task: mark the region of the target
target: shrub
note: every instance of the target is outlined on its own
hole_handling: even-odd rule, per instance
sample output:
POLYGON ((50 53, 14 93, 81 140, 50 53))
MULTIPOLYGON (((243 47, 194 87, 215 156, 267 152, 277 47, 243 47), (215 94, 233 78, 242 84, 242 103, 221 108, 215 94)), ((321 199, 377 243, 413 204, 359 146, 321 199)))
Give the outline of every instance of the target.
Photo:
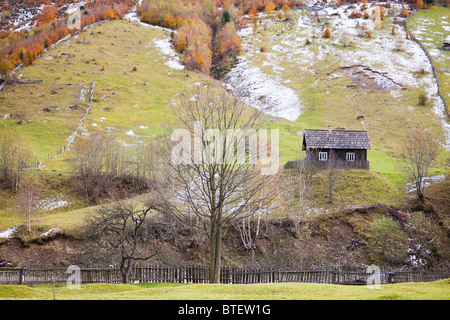
POLYGON ((427 96, 423 93, 422 92, 419 96, 418 101, 418 105, 421 106, 425 106, 427 102, 427 96))
POLYGON ((278 18, 281 19, 283 19, 284 16, 283 15, 280 11, 278 14, 278 18))
POLYGON ((405 18, 407 18, 409 15, 409 13, 406 9, 402 12, 401 16, 405 18))
POLYGON ((138 71, 137 70, 137 67, 135 65, 132 70, 134 72, 138 71))
POLYGON ((331 33, 328 27, 324 32, 323 37, 325 38, 329 38, 331 37, 331 33))
POLYGON ((360 18, 362 17, 361 13, 353 11, 348 17, 351 19, 355 19, 360 18))
POLYGON ((305 42, 307 45, 311 43, 310 39, 308 38, 307 37, 305 42))
POLYGON ((366 248, 373 263, 382 265, 382 264, 402 263, 407 256, 406 254, 409 244, 407 235, 403 232, 398 223, 391 218, 387 217, 383 217, 374 221, 369 225, 367 238, 369 246, 366 248))

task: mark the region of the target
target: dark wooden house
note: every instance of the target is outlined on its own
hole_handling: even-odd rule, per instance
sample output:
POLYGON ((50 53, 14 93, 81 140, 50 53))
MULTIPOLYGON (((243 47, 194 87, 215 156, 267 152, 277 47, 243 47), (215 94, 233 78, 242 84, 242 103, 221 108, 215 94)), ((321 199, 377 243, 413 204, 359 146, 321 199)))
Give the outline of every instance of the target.
POLYGON ((319 169, 329 168, 331 166, 335 168, 346 168, 369 169, 370 167, 367 157, 367 151, 370 147, 369 137, 367 131, 333 130, 329 126, 328 130, 304 130, 303 139, 302 150, 306 151, 306 156, 305 160, 308 161, 319 169))

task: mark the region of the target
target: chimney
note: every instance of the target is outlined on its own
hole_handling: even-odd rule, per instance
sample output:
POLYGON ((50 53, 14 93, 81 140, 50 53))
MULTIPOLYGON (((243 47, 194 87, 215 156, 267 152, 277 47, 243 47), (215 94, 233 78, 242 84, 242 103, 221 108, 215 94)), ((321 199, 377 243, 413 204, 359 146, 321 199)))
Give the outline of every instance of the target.
POLYGON ((332 126, 330 125, 328 125, 328 135, 331 135, 332 133, 332 126))

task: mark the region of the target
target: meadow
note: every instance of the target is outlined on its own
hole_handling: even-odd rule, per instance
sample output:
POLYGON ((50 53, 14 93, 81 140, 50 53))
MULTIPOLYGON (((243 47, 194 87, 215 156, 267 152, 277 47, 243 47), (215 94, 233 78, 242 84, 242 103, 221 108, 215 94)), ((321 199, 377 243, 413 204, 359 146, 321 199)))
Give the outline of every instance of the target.
MULTIPOLYGON (((254 284, 248 285, 212 284, 187 284, 165 283, 119 284, 91 284, 81 285, 81 289, 70 289, 65 285, 55 285, 55 300, 193 300, 337 300, 450 300, 450 283, 448 279, 442 281, 422 283, 409 283, 382 285, 379 290, 365 286, 355 286, 301 283, 254 284)), ((0 299, 20 299, 49 300, 53 299, 53 285, 0 285, 0 299)))

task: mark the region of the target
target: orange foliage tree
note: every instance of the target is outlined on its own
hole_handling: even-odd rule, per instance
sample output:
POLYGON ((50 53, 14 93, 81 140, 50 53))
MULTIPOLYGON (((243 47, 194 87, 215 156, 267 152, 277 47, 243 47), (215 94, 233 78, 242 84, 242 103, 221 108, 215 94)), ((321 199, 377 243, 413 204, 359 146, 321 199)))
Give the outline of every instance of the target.
POLYGON ((52 21, 56 19, 57 11, 57 9, 52 6, 44 6, 42 11, 40 15, 38 16, 38 20, 43 23, 51 22, 52 21))

